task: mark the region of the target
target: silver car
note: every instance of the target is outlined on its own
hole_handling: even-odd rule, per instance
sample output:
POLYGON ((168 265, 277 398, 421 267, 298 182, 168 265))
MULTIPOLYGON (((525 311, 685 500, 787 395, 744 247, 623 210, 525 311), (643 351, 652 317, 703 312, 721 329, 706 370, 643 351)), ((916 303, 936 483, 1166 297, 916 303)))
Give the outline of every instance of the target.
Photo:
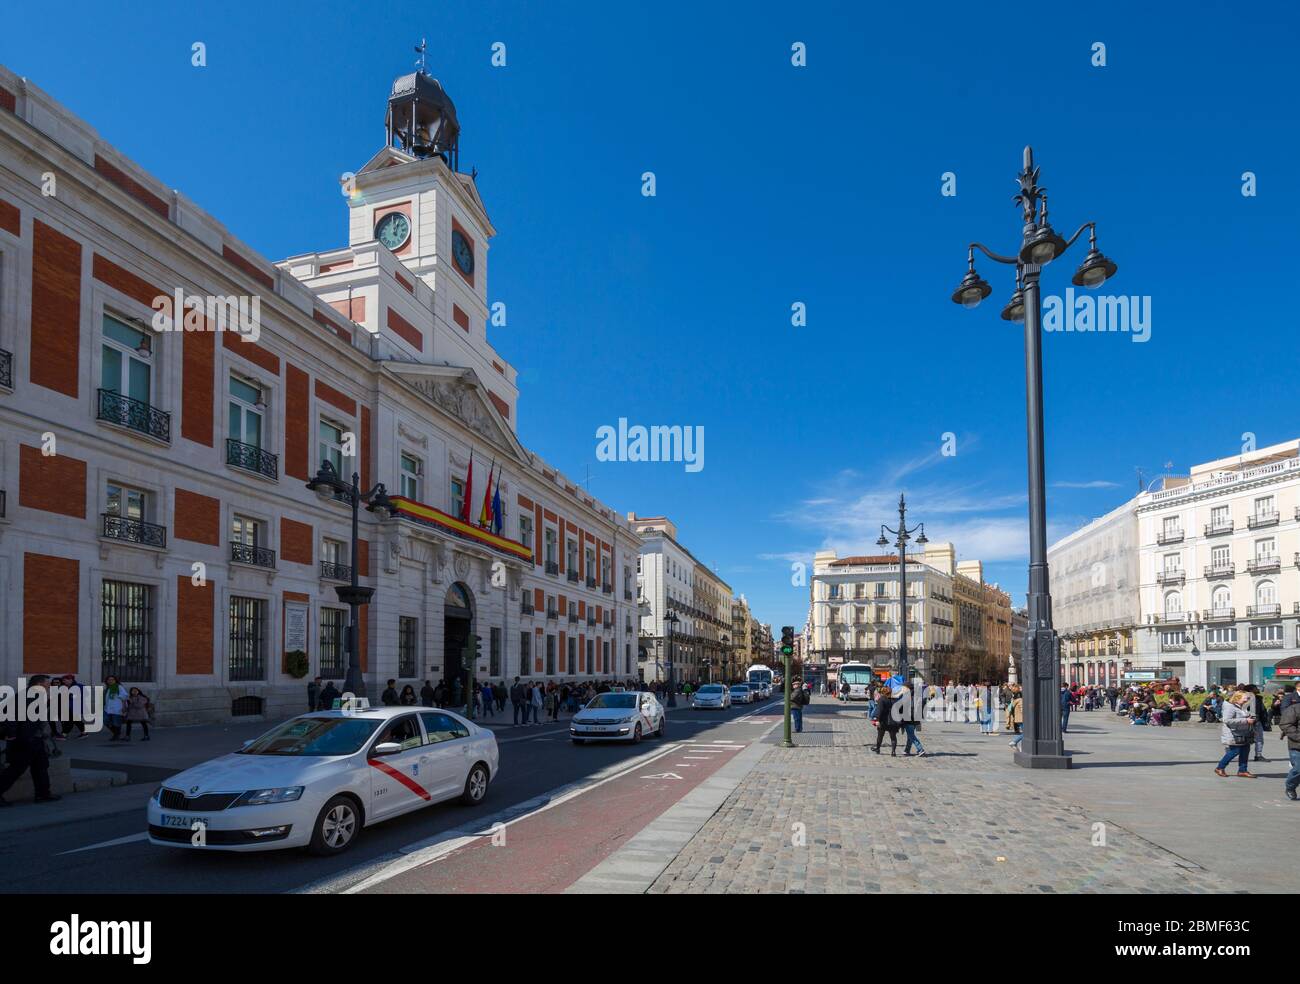
POLYGON ((596 694, 571 720, 570 734, 574 744, 582 744, 589 740, 612 740, 639 743, 645 735, 651 734, 661 738, 665 736, 666 716, 663 707, 651 692, 611 692, 596 694))
POLYGON ((730 689, 720 684, 704 684, 696 691, 692 699, 692 707, 699 709, 707 709, 716 708, 721 709, 730 707, 732 703, 730 689))

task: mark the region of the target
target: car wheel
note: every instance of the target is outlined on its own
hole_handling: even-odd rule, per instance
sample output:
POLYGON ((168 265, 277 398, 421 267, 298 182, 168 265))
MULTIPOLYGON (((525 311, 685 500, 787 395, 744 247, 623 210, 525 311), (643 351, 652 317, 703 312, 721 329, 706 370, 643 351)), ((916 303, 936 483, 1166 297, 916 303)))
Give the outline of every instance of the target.
POLYGON ((338 795, 329 800, 322 809, 315 823, 309 847, 310 853, 322 856, 338 854, 345 850, 353 843, 361 826, 361 816, 355 801, 346 796, 338 795))
POLYGON ((642 740, 642 731, 641 724, 637 722, 631 740, 632 744, 639 744, 642 740))
POLYGON ((661 739, 665 737, 666 725, 666 716, 660 718, 659 726, 655 734, 655 736, 661 739))
POLYGON ((461 796, 461 803, 468 806, 475 806, 482 802, 486 795, 489 783, 489 778, 486 766, 481 763, 476 763, 467 776, 464 790, 461 796))

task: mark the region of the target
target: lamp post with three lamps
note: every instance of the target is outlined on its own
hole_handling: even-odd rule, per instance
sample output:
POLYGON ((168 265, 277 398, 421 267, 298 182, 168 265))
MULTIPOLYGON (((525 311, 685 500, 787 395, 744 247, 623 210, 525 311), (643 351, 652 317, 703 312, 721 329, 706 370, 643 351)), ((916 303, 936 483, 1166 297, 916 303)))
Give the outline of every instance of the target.
POLYGON ((1089 251, 1072 278, 1073 285, 1092 289, 1114 276, 1117 266, 1097 249, 1095 222, 1086 222, 1066 241, 1049 224, 1046 189, 1038 184, 1039 169, 1034 166, 1032 147, 1025 147, 1022 172, 1018 176, 1020 191, 1014 198, 1022 213, 1022 243, 1017 256, 1003 256, 976 242, 968 245, 968 270, 951 299, 964 307, 973 308, 991 293, 991 288, 975 270, 973 252, 977 249, 996 262, 1016 267, 1016 289, 1000 316, 1010 322, 1023 322, 1026 360, 1030 556, 1028 594, 1028 625, 1025 635, 1022 667, 1024 676, 1025 740, 1015 755, 1016 764, 1030 768, 1070 768, 1071 760, 1064 750, 1059 709, 1061 641, 1053 628, 1046 549, 1045 487, 1040 276, 1042 268, 1067 251, 1085 230, 1089 231, 1089 251))
POLYGON ((908 622, 906 572, 906 546, 914 534, 918 534, 915 542, 922 546, 928 543, 922 522, 908 530, 906 523, 906 507, 904 495, 900 494, 899 507, 900 526, 894 530, 882 523, 880 536, 876 543, 880 546, 889 546, 886 534, 894 536, 899 555, 900 577, 900 620, 897 671, 904 684, 910 686, 910 672, 907 642, 907 628, 908 622))

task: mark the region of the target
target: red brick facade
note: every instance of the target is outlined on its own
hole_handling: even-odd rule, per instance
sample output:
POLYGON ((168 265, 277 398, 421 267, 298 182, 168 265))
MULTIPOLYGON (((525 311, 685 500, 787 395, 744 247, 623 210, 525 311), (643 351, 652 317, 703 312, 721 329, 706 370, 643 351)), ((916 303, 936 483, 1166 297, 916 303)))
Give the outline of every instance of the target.
POLYGON ((283 517, 280 524, 280 555, 282 560, 296 564, 311 565, 313 561, 313 527, 309 524, 302 523, 283 517))
POLYGON ((80 565, 77 560, 27 552, 23 556, 23 672, 27 674, 65 672, 76 667, 79 633, 80 565))
POLYGON ((174 537, 178 540, 186 540, 216 546, 220 544, 220 500, 178 488, 175 491, 174 526, 174 537))
POLYGON ((21 444, 19 459, 19 505, 76 518, 86 518, 86 505, 87 462, 65 454, 43 455, 39 448, 21 444))
POLYGON ((79 397, 79 375, 81 344, 81 283, 82 247, 78 242, 40 221, 35 219, 32 261, 31 346, 30 379, 32 383, 74 398, 79 397))
POLYGON ((215 593, 213 584, 210 580, 199 586, 194 585, 191 577, 177 576, 177 638, 176 673, 183 675, 206 675, 214 672, 215 630, 215 593))

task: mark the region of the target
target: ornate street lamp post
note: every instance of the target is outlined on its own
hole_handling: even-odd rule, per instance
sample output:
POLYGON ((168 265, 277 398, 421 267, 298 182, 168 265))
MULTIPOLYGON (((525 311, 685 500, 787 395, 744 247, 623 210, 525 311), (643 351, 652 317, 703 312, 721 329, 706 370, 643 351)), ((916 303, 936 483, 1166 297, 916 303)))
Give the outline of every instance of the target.
POLYGON ((1042 379, 1040 274, 1043 267, 1063 254, 1086 229, 1090 232, 1090 249, 1071 280, 1076 287, 1095 288, 1115 274, 1117 266, 1097 249, 1095 221, 1085 223, 1066 241, 1048 223, 1046 190, 1038 184, 1039 169, 1034 166, 1031 147, 1024 148, 1023 169, 1018 178, 1020 193, 1014 197, 1022 212, 1022 245, 1016 257, 1001 256, 976 241, 968 246, 968 270, 951 300, 972 309, 991 293, 991 287, 974 271, 975 248, 996 262, 1016 266, 1016 289, 1000 317, 1010 322, 1024 322, 1027 391, 1028 471, 1030 545, 1028 621, 1023 654, 1025 738, 1014 759, 1019 766, 1031 768, 1070 768, 1071 760, 1064 750, 1059 715, 1060 641, 1053 627, 1046 550, 1045 483, 1042 379))
POLYGON ((668 644, 667 667, 667 678, 668 692, 667 707, 677 707, 674 677, 674 661, 673 640, 674 630, 680 619, 675 612, 669 612, 664 619, 668 644))
POLYGON ((904 496, 900 494, 899 507, 899 527, 894 530, 882 524, 880 537, 876 544, 880 546, 889 546, 886 534, 894 536, 899 555, 900 577, 900 623, 897 670, 904 683, 910 686, 911 680, 907 642, 907 630, 906 545, 912 539, 912 535, 919 533, 915 540, 918 545, 924 545, 929 542, 925 535, 923 523, 908 529, 906 522, 906 508, 904 496))
POLYGON ((350 621, 348 635, 348 667, 344 683, 344 692, 359 697, 366 697, 366 687, 360 664, 359 649, 359 607, 370 602, 374 588, 359 586, 359 506, 364 503, 368 511, 377 513, 382 520, 396 511, 382 482, 363 492, 359 486, 360 476, 354 471, 350 484, 341 478, 331 462, 324 460, 314 478, 305 485, 323 500, 339 498, 350 504, 352 513, 351 568, 350 584, 335 587, 339 601, 350 606, 350 621))

